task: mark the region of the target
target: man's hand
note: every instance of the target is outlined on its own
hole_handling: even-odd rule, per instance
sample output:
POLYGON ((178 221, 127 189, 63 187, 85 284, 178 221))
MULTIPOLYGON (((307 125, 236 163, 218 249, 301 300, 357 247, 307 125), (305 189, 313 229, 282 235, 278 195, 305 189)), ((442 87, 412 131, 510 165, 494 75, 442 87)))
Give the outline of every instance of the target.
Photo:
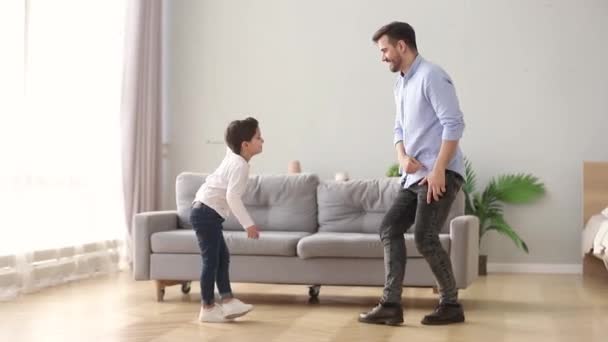
POLYGON ((252 225, 252 226, 246 228, 248 238, 254 239, 258 239, 259 237, 259 229, 256 225, 252 225))
POLYGON ((430 204, 433 200, 438 201, 442 195, 446 192, 445 181, 445 170, 434 170, 426 176, 420 183, 421 185, 428 184, 427 199, 427 203, 430 204))
POLYGON ((411 174, 417 172, 422 166, 416 159, 410 156, 404 156, 400 158, 399 157, 399 162, 403 171, 407 174, 411 174))

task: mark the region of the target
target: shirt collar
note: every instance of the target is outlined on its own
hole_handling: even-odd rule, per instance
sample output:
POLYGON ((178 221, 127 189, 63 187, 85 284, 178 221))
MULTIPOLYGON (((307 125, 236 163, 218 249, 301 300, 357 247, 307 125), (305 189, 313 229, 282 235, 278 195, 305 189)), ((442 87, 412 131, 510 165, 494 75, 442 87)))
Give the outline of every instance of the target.
POLYGON ((247 162, 246 159, 239 154, 234 153, 228 146, 226 149, 226 155, 231 157, 234 158, 240 159, 246 162, 247 162))
POLYGON ((400 72, 400 76, 404 79, 406 79, 406 80, 412 77, 423 60, 423 57, 419 54, 418 54, 409 69, 405 74, 402 72, 400 72))

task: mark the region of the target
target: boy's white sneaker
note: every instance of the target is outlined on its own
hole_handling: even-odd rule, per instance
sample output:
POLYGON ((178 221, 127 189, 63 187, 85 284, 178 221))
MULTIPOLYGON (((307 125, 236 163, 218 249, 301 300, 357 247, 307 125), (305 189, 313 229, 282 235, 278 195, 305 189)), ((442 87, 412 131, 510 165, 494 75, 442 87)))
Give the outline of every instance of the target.
POLYGON ((246 304, 239 300, 234 298, 228 302, 223 303, 222 308, 225 318, 230 320, 245 315, 253 309, 253 305, 249 304, 246 304))
POLYGON ((231 321, 226 318, 222 306, 216 304, 211 308, 205 308, 201 307, 199 315, 199 322, 218 323, 223 323, 231 321))

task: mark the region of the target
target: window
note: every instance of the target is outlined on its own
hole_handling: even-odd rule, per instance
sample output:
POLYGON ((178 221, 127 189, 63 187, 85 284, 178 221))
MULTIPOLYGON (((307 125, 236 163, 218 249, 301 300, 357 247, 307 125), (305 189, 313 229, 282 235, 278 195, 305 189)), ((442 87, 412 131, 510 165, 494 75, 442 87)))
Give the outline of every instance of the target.
POLYGON ((56 248, 123 237, 126 232, 123 209, 120 140, 120 113, 125 4, 123 0, 22 0, 9 0, 0 3, 0 41, 5 42, 0 63, 0 89, 2 96, 0 115, 0 223, 0 256, 38 250, 56 248))

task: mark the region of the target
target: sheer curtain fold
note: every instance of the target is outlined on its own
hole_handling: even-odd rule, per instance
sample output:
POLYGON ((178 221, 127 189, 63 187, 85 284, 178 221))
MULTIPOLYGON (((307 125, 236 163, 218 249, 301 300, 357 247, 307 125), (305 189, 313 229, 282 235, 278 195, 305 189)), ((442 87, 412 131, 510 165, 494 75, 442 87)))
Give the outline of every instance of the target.
POLYGON ((130 0, 128 7, 126 37, 121 118, 122 122, 123 184, 125 206, 125 219, 128 226, 127 233, 127 256, 131 257, 131 226, 133 215, 140 212, 158 210, 160 206, 161 178, 161 104, 162 62, 161 58, 162 38, 162 0, 130 0))

